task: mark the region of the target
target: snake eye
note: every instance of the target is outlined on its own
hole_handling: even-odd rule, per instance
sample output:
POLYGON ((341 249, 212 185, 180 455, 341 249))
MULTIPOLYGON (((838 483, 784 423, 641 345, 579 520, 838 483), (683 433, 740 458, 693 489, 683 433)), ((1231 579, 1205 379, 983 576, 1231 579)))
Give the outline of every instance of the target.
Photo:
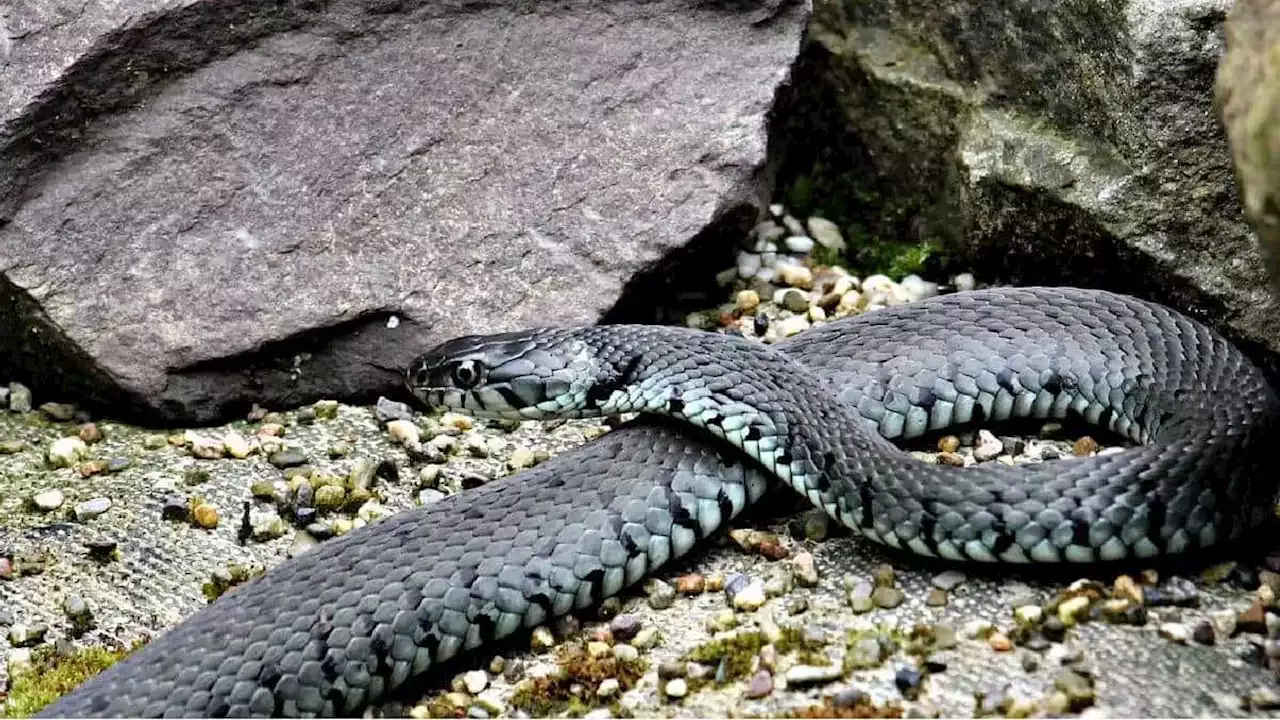
POLYGON ((462 389, 469 389, 478 385, 481 379, 481 367, 475 360, 464 360, 455 364, 452 375, 455 384, 462 389))

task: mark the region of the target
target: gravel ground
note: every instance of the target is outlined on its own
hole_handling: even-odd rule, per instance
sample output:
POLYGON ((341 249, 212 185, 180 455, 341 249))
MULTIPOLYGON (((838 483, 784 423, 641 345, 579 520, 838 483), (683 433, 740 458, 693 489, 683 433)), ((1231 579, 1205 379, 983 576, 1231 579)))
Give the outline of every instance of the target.
MULTIPOLYGON (((1008 568, 957 569, 935 566, 855 540, 781 486, 705 549, 603 607, 468 657, 369 713, 390 716, 590 715, 602 716, 1011 716, 1089 714, 1104 716, 1270 716, 1280 697, 1267 656, 1280 657, 1280 643, 1265 639, 1280 617, 1265 612, 1280 590, 1280 563, 1260 552, 1152 571, 1135 567, 1082 580, 1083 567, 1020 574, 1008 568)), ((0 463, 0 675, 0 693, 29 660, 32 647, 126 643, 172 626, 206 603, 204 585, 234 564, 268 568, 330 534, 481 483, 608 432, 596 422, 504 426, 449 416, 428 419, 389 402, 366 408, 327 403, 282 413, 260 413, 225 426, 158 433, 105 421, 87 424, 69 405, 31 405, 21 385, 0 394, 0 463)), ((690 318, 690 325, 726 327, 772 340, 841 313, 863 312, 937 291, 919 278, 843 280, 841 272, 796 270, 813 247, 792 235, 784 246, 797 251, 764 281, 756 274, 787 255, 769 241, 744 251, 724 282, 733 301, 690 318)), ((932 439, 917 450, 924 462, 1048 462, 1055 456, 1109 451, 1079 432, 1049 424, 1013 438, 983 432, 932 439)))

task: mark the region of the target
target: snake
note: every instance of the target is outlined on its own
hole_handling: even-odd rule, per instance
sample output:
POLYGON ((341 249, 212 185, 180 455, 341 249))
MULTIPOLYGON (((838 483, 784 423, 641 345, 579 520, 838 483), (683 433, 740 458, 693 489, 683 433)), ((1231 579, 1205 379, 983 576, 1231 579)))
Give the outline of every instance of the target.
POLYGON ((593 325, 542 328, 453 338, 417 356, 405 371, 405 384, 425 406, 483 417, 525 420, 639 414, 610 432, 529 469, 397 514, 326 542, 228 593, 44 709, 42 716, 350 716, 462 654, 612 597, 697 547, 781 481, 861 538, 908 553, 962 563, 1073 564, 1162 557, 1223 545, 1255 529, 1271 514, 1278 484, 1267 457, 1280 413, 1280 398, 1260 367, 1220 333, 1162 304, 1102 290, 1061 287, 999 287, 944 294, 828 322, 773 344, 735 334, 663 325, 593 325), (929 433, 1019 419, 1079 419, 1131 441, 1117 451, 1034 463, 987 462, 958 467, 921 461, 902 446, 929 433))

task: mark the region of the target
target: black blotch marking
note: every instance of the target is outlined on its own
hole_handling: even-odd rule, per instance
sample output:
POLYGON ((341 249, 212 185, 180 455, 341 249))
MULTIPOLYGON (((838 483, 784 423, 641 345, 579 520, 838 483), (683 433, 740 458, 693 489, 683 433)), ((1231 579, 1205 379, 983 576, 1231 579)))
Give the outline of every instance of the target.
POLYGON ((932 409, 935 405, 937 401, 937 396, 931 389, 922 387, 917 389, 914 405, 927 410, 932 409))
POLYGON ((1098 426, 1104 428, 1110 428, 1112 423, 1115 419, 1117 414, 1112 407, 1108 406, 1100 413, 1098 420, 1098 426))
POLYGON ((334 652, 328 652, 321 662, 320 667, 323 679, 328 682, 333 683, 340 675, 340 671, 334 658, 334 652))
POLYGON ((923 504, 920 520, 920 528, 919 535, 921 540, 932 553, 937 554, 938 550, 935 534, 937 529, 938 507, 937 501, 930 500, 923 504))
POLYGON ((1072 543, 1079 546, 1086 547, 1092 547, 1089 538, 1089 524, 1076 520, 1072 520, 1073 534, 1072 543))
POLYGON ((92 697, 90 703, 90 709, 95 713, 103 713, 107 708, 110 702, 110 699, 116 695, 104 693, 99 695, 92 697))
POLYGON ((1064 379, 1059 375, 1055 373, 1046 378, 1042 388, 1053 395, 1057 395, 1063 392, 1065 386, 1064 379))
POLYGON ((716 500, 722 519, 722 524, 730 519, 733 515, 734 507, 731 499, 723 487, 718 492, 716 500))
MULTIPOLYGON (((457 568, 454 582, 460 587, 470 587, 474 583, 478 576, 474 568, 466 567, 457 568)), ((364 618, 362 615, 357 621, 364 618)))
POLYGON ((860 497, 860 506, 861 511, 860 526, 865 529, 873 528, 872 495, 870 484, 864 481, 859 486, 858 490, 860 497))
POLYGON ((1001 387, 1010 390, 1011 392, 1015 390, 1014 383, 1014 374, 1012 370, 1006 367, 996 373, 996 382, 1001 387))
POLYGON ((1014 536, 1009 531, 1005 522, 1001 520, 997 520, 991 528, 995 535, 992 551, 998 557, 1010 549, 1014 544, 1014 536))
POLYGON ((682 412, 686 404, 681 399, 673 397, 668 400, 668 411, 673 414, 678 414, 682 412))
POLYGON ((644 553, 638 543, 632 535, 631 530, 623 530, 619 535, 620 542, 628 554, 628 559, 636 557, 644 553))
POLYGON ((673 524, 687 529, 694 533, 696 540, 701 541, 704 536, 700 525, 690 510, 683 505, 678 495, 668 488, 666 491, 668 503, 668 510, 672 517, 673 524))
POLYGON ((708 427, 719 426, 722 422, 723 418, 717 413, 713 413, 708 416, 704 421, 708 427))
POLYGON ((757 441, 762 437, 760 429, 754 425, 749 426, 745 435, 745 441, 757 441))
MULTIPOLYGON (((390 663, 387 660, 390 649, 390 645, 384 636, 386 633, 375 632, 371 634, 370 644, 370 648, 373 661, 373 666, 370 671, 376 674, 381 667, 390 667, 390 663)), ((391 629, 385 625, 378 629, 389 631, 391 629)))
POLYGON ((971 422, 977 424, 986 422, 987 418, 987 412, 984 405, 979 402, 975 402, 973 406, 973 416, 971 422))
POLYGON ((591 590, 590 595, 594 603, 599 604, 604 600, 604 592, 603 583, 605 571, 602 567, 589 571, 583 579, 584 582, 590 583, 591 590))
POLYGON ((336 708, 343 708, 345 711, 349 702, 344 696, 340 688, 332 686, 325 691, 323 696, 328 701, 336 708))
POLYGON ((263 663, 260 668, 256 678, 258 683, 274 692, 275 686, 283 675, 276 663, 263 663))
POLYGON ((777 455, 776 464, 780 466, 788 466, 793 462, 793 457, 789 451, 785 449, 781 449, 777 455))
POLYGON ((494 640, 496 632, 496 619, 487 611, 478 609, 473 612, 468 613, 470 621, 478 627, 478 632, 483 642, 490 642, 494 640))
POLYGON ((494 388, 512 408, 521 408, 527 406, 527 401, 523 399, 510 387, 504 384, 501 384, 494 388))
POLYGON ((224 699, 219 698, 213 702, 209 709, 209 717, 214 718, 223 718, 228 717, 231 707, 224 699))
POLYGON ((1159 547, 1164 548, 1162 530, 1167 518, 1167 505, 1152 493, 1147 497, 1148 515, 1148 538, 1159 547))
POLYGON ((835 467, 837 460, 834 452, 828 451, 823 454, 823 463, 822 472, 824 475, 829 472, 835 467))
POLYGON ((537 591, 526 595, 526 599, 530 602, 539 606, 549 616, 553 614, 553 599, 548 593, 541 591, 537 591))

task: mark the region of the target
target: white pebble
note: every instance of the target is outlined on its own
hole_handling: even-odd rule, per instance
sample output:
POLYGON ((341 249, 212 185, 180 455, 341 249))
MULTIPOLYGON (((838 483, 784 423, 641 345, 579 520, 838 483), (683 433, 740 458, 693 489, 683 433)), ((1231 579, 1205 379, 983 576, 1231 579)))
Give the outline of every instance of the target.
POLYGON ((1179 623, 1164 623, 1159 626, 1158 631, 1159 635, 1167 640, 1182 644, 1187 643, 1191 635, 1189 628, 1185 624, 1179 623))
POLYGON ((222 442, 229 454, 233 457, 239 459, 247 458, 253 449, 250 443, 245 437, 235 430, 231 430, 223 437, 222 442))
POLYGON ((386 426, 390 439, 394 442, 403 446, 410 447, 415 447, 419 445, 420 441, 420 432, 416 425, 408 420, 399 419, 390 421, 386 426))
POLYGON ((972 291, 976 286, 976 282, 974 276, 970 273, 962 273, 952 277, 952 284, 956 290, 961 292, 972 291))
POLYGON ((821 306, 813 306, 808 309, 808 316, 810 321, 816 323, 826 320, 826 312, 821 306))
POLYGON ((56 467, 69 467, 89 453, 87 445, 79 437, 62 437, 51 443, 47 453, 50 463, 56 467))
POLYGON ((762 267, 755 273, 754 277, 762 282, 767 283, 772 282, 776 275, 776 271, 774 268, 766 267, 762 267))
POLYGON ((681 678, 676 678, 667 682, 663 690, 667 696, 673 698, 682 698, 688 693, 688 687, 686 681, 681 678))
POLYGON ((812 216, 807 221, 809 235, 820 244, 827 248, 838 250, 844 250, 846 245, 836 224, 824 218, 812 216))
POLYGON ((739 278, 749 279, 755 276, 761 268, 761 258, 756 254, 744 252, 740 252, 737 257, 736 266, 739 278))
POLYGON ((464 674, 463 679, 464 684, 468 693, 472 695, 476 695, 483 691, 488 685, 489 679, 487 673, 482 670, 473 670, 464 674))
POLYGON ((755 290, 745 289, 738 292, 735 297, 735 308, 744 313, 750 313, 755 311, 760 304, 760 296, 755 290))
POLYGON ((39 509, 43 511, 51 511, 60 507, 65 502, 65 497, 61 490, 55 489, 48 489, 35 494, 32 498, 33 504, 39 509))
POLYGON ((815 243, 813 239, 802 235, 792 235, 785 238, 784 243, 788 251, 800 254, 808 254, 813 250, 815 243))
POLYGON ((779 224, 770 220, 766 220, 756 226, 754 229, 755 236, 763 240, 774 242, 786 235, 786 230, 779 224))
POLYGON ((758 578, 754 578, 743 588, 733 596, 732 604, 737 610, 752 611, 759 609, 766 601, 765 583, 758 578))
POLYGON ((875 274, 868 277, 861 282, 861 291, 868 294, 879 293, 887 296, 896 285, 892 279, 885 275, 881 274, 875 274))
POLYGON ((783 225, 790 234, 795 235, 802 235, 806 234, 805 228, 799 220, 788 213, 781 218, 783 225))
POLYGON ((917 275, 912 274, 905 277, 899 282, 899 286, 915 301, 931 297, 937 294, 938 288, 937 284, 924 280, 917 275))
POLYGON ((832 284, 831 292, 839 295, 843 295, 851 291, 857 290, 859 284, 856 277, 845 275, 841 275, 832 284))
POLYGON ((780 203, 774 203, 769 206, 769 214, 776 218, 784 216, 786 213, 786 207, 780 203))
POLYGON ((618 680, 614 678, 605 678, 600 684, 597 690, 597 695, 601 698, 610 698, 616 695, 620 692, 620 684, 618 680))
POLYGON ((788 686, 828 682, 838 679, 842 676, 843 672, 841 665, 832 665, 825 666, 796 665, 788 669, 784 675, 788 686))
POLYGON ((776 324, 777 331, 783 337, 789 337, 804 331, 810 327, 810 322, 804 315, 796 315, 785 318, 776 324))
POLYGON ((811 271, 807 267, 796 265, 783 265, 777 268, 778 276, 785 284, 807 290, 813 288, 813 276, 811 271))
POLYGON ((860 292, 856 290, 850 290, 842 294, 835 313, 839 316, 855 313, 862 303, 863 298, 860 292))
POLYGON ((978 432, 978 442, 973 452, 975 460, 982 462, 995 458, 1003 451, 1003 444, 996 436, 986 429, 980 429, 978 432))

